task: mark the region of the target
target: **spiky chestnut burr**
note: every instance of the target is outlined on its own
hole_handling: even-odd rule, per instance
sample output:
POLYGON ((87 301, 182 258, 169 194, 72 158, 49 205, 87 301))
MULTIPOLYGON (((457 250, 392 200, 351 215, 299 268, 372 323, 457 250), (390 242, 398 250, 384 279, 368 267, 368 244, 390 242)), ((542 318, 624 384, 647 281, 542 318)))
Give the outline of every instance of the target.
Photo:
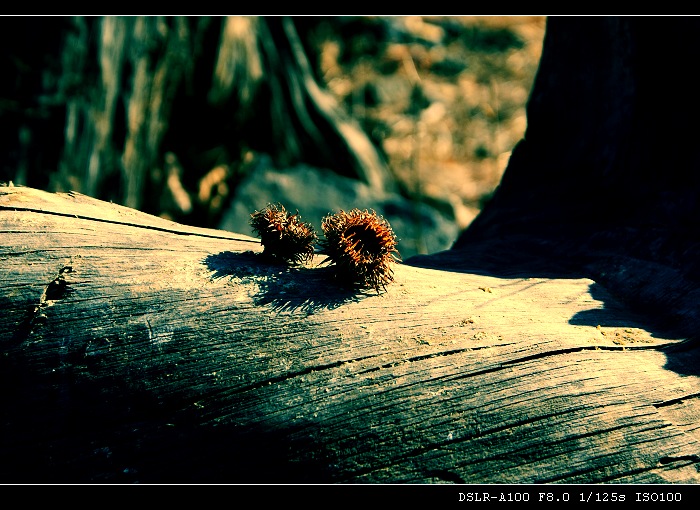
POLYGON ((299 213, 291 214, 282 205, 278 204, 269 204, 263 209, 254 211, 250 216, 250 225, 260 239, 263 246, 263 255, 274 261, 289 264, 299 264, 309 261, 313 258, 317 236, 316 232, 310 224, 302 222, 299 213))
POLYGON ((388 221, 373 211, 354 209, 328 215, 322 219, 322 229, 326 238, 320 241, 321 249, 320 253, 326 257, 321 264, 331 264, 335 269, 336 277, 346 283, 373 288, 378 292, 394 279, 391 264, 400 260, 397 248, 398 241, 388 221))

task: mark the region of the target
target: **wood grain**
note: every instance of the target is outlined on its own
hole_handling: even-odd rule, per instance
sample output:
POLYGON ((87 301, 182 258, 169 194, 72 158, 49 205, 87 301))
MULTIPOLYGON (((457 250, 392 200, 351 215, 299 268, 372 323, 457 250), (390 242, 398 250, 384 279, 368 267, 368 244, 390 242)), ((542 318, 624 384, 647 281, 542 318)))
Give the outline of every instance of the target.
POLYGON ((507 276, 396 264, 394 281, 381 293, 340 288, 318 258, 306 266, 291 268, 261 262, 259 240, 241 234, 189 227, 76 194, 52 194, 29 188, 0 186, 0 375, 3 386, 0 480, 11 482, 413 483, 698 483, 700 455, 698 351, 694 344, 654 329, 647 318, 628 310, 593 279, 507 276))

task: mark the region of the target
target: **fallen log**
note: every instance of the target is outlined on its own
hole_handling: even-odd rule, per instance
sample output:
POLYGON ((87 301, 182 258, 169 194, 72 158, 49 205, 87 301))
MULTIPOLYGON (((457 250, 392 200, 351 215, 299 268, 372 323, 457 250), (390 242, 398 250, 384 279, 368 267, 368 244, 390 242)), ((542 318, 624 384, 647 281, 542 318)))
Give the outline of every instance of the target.
POLYGON ((409 261, 394 266, 394 281, 379 292, 339 288, 318 255, 306 265, 290 267, 265 263, 259 240, 241 234, 190 227, 74 193, 53 194, 26 187, 0 186, 0 285, 1 480, 6 483, 691 483, 700 482, 697 417, 700 412, 697 344, 655 326, 651 316, 638 314, 589 277, 540 273, 500 275, 487 271, 420 267, 409 261))

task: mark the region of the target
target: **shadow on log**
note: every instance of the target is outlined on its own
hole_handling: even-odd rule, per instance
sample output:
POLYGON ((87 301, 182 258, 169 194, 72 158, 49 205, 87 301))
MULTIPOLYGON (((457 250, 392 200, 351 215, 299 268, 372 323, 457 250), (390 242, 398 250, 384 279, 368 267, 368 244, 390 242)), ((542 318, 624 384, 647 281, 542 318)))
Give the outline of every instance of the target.
MULTIPOLYGON (((297 268, 264 264, 258 239, 222 231, 192 228, 78 194, 53 194, 24 187, 0 186, 0 255, 4 268, 0 296, 1 457, 0 478, 3 482, 258 483, 698 483, 700 372, 698 361, 695 264, 696 186, 696 163, 674 160, 675 174, 650 170, 660 160, 639 120, 661 119, 642 102, 649 76, 641 70, 652 26, 648 18, 551 18, 548 23, 541 66, 529 107, 530 125, 491 204, 449 251, 411 259, 395 267, 395 280, 381 293, 339 289, 318 258, 297 268), (623 95, 606 102, 604 90, 612 87, 623 95), (570 83, 591 94, 568 96, 570 83), (685 184, 680 168, 692 168, 685 184)), ((654 18, 655 35, 685 58, 692 48, 675 46, 676 28, 696 29, 697 19, 654 18)))

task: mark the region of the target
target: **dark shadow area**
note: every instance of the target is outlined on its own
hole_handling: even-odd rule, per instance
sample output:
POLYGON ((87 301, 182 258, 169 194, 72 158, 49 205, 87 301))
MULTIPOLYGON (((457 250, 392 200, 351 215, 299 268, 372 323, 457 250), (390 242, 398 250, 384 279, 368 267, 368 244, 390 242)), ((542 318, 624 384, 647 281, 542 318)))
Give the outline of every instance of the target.
POLYGON ((239 253, 227 251, 205 257, 203 263, 213 272, 212 279, 228 278, 229 280, 238 279, 244 283, 253 283, 259 289, 252 299, 257 306, 268 306, 277 312, 304 313, 309 315, 321 310, 332 310, 348 302, 361 300, 375 291, 344 286, 335 279, 333 270, 329 267, 290 266, 271 262, 260 254, 249 251, 239 253))
POLYGON ((487 239, 463 245, 459 247, 428 255, 416 255, 405 260, 403 265, 508 278, 530 277, 535 278, 581 278, 586 276, 584 271, 580 268, 583 257, 577 257, 579 264, 574 261, 575 257, 558 258, 552 256, 556 246, 561 244, 561 241, 528 235, 516 236, 507 238, 487 239))
POLYGON ((686 337, 666 324, 659 324, 655 317, 647 314, 636 313, 613 298, 610 294, 601 284, 594 282, 589 287, 590 296, 606 305, 601 309, 593 309, 578 313, 571 318, 569 322, 573 325, 624 328, 641 328, 649 332, 653 337, 665 339, 678 339, 686 337))
POLYGON ((694 336, 682 342, 665 347, 661 349, 666 356, 666 368, 682 375, 689 375, 700 376, 700 337, 694 336))
POLYGON ((67 386, 65 394, 60 397, 49 395, 37 398, 19 392, 14 396, 4 396, 0 401, 12 407, 3 407, 3 438, 0 442, 0 479, 5 484, 176 484, 307 483, 329 483, 333 481, 335 467, 331 449, 301 430, 306 424, 288 424, 278 428, 255 425, 241 426, 231 422, 204 423, 201 410, 189 405, 186 398, 171 398, 166 404, 144 388, 134 388, 128 381, 115 377, 108 391, 101 385, 77 380, 67 386))
MULTIPOLYGON (((593 282, 589 287, 590 296, 599 301, 606 303, 604 308, 588 310, 584 312, 580 312, 573 317, 569 322, 573 325, 611 327, 647 328, 649 325, 649 317, 632 313, 619 303, 616 303, 610 299, 610 294, 598 283, 593 282), (624 311, 624 316, 620 313, 624 311)), ((662 334, 661 337, 670 338, 662 334)))

